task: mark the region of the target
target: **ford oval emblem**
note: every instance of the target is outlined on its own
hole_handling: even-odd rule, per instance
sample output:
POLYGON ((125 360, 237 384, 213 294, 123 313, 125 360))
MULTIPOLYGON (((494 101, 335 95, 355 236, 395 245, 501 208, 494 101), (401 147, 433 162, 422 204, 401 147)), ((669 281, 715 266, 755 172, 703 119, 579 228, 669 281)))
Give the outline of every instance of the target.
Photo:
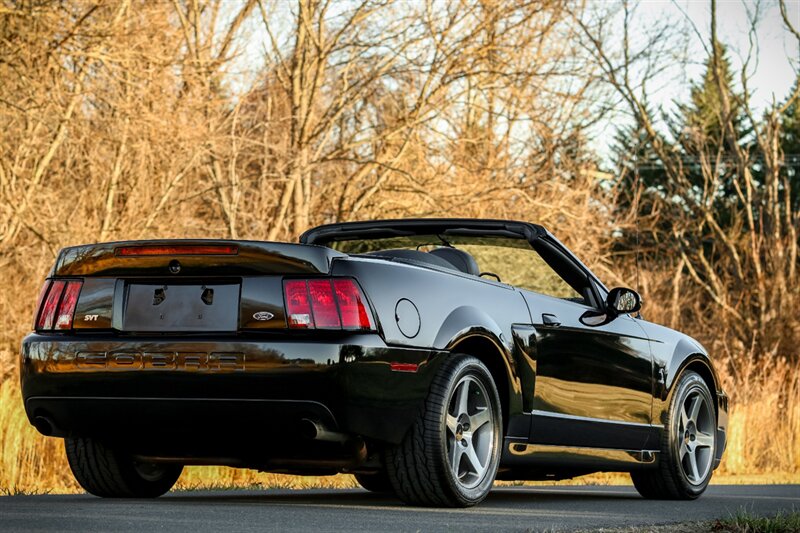
POLYGON ((260 311, 262 312, 257 312, 253 314, 253 318, 258 321, 266 321, 271 320, 274 316, 274 314, 266 311, 260 311))

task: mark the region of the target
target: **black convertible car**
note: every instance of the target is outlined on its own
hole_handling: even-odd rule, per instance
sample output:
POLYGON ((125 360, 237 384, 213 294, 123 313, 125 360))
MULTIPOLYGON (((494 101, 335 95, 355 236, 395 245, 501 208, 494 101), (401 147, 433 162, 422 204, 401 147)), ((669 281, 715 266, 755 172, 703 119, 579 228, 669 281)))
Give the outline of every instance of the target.
POLYGON ((34 330, 22 343, 21 381, 25 407, 30 421, 42 434, 64 438, 68 461, 77 480, 91 494, 109 497, 156 497, 171 489, 185 465, 227 465, 273 472, 320 475, 350 472, 367 490, 392 492, 411 505, 469 506, 485 498, 495 480, 562 479, 599 471, 629 471, 637 489, 646 498, 693 499, 703 492, 726 447, 727 401, 705 349, 688 336, 641 319, 639 294, 623 287, 610 290, 545 228, 521 221, 418 219, 333 224, 303 233, 299 244, 216 240, 174 240, 103 243, 62 249, 43 287, 34 330))

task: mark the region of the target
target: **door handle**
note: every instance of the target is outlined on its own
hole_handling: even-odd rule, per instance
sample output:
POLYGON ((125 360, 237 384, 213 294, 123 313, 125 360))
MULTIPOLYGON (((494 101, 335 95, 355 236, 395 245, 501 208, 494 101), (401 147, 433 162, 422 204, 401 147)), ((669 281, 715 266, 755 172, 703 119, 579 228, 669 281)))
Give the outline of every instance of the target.
POLYGON ((561 323, 557 316, 553 314, 544 313, 542 316, 542 320, 544 325, 555 327, 560 327, 561 323))

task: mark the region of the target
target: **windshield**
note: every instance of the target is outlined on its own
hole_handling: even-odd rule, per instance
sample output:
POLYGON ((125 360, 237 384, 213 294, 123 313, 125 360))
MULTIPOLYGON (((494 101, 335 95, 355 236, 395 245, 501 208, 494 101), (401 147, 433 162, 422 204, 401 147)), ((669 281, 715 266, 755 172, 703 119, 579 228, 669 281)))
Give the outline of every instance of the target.
POLYGON ((425 247, 452 246, 457 248, 461 245, 494 246, 498 247, 526 249, 531 250, 530 244, 525 239, 519 239, 495 237, 480 237, 449 235, 432 235, 419 235, 369 239, 344 240, 331 242, 328 246, 338 251, 350 254, 360 254, 393 249, 404 249, 428 251, 425 247))

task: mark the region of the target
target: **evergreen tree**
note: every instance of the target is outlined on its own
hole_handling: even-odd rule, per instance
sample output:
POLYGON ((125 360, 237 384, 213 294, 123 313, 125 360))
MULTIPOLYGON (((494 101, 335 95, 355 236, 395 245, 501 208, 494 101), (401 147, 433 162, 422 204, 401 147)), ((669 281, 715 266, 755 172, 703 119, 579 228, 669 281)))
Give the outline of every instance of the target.
MULTIPOLYGON (((692 84, 689 104, 678 104, 678 118, 677 125, 680 129, 674 132, 676 138, 683 139, 687 142, 693 142, 686 136, 692 134, 697 138, 705 140, 710 149, 728 144, 725 139, 723 106, 720 97, 720 93, 714 74, 713 57, 709 56, 704 63, 705 70, 701 82, 692 84)), ((743 138, 747 134, 744 124, 745 118, 741 96, 734 88, 734 73, 724 45, 717 43, 718 53, 720 57, 720 66, 723 89, 728 95, 732 111, 732 119, 739 138, 743 138)))
POLYGON ((711 193, 716 208, 727 210, 736 199, 734 184, 736 177, 736 171, 731 155, 735 143, 740 145, 745 142, 750 133, 746 126, 746 119, 741 96, 734 88, 734 72, 724 44, 716 43, 720 60, 720 76, 723 90, 728 96, 732 116, 726 118, 717 81, 714 72, 713 56, 709 56, 704 63, 705 70, 699 82, 692 84, 689 101, 677 104, 677 112, 668 122, 671 134, 681 149, 687 178, 699 194, 707 188, 706 177, 702 171, 701 162, 704 157, 713 163, 721 151, 723 164, 721 168, 716 169, 720 184, 719 188, 711 193), (731 140, 724 129, 727 122, 732 122, 736 137, 731 140))
MULTIPOLYGON (((619 180, 617 184, 619 194, 615 208, 622 214, 631 213, 634 199, 638 201, 635 214, 638 220, 636 229, 620 235, 615 244, 617 251, 627 251, 645 249, 657 253, 660 246, 655 238, 656 233, 665 229, 661 225, 666 219, 658 223, 657 227, 647 222, 662 199, 670 196, 669 182, 663 163, 656 153, 652 140, 640 122, 618 128, 611 147, 614 165, 617 169, 619 180)), ((667 145, 668 149, 673 149, 664 137, 659 140, 667 145)))
MULTIPOLYGON (((619 205, 620 210, 629 210, 638 187, 642 187, 637 210, 640 232, 638 239, 642 247, 655 251, 667 245, 664 241, 656 238, 657 234, 672 234, 672 223, 694 213, 699 217, 700 202, 710 201, 716 219, 723 227, 732 224, 740 201, 734 186, 738 174, 733 155, 733 142, 740 146, 748 140, 750 133, 746 126, 746 117, 741 96, 735 89, 735 73, 723 45, 718 43, 722 89, 727 95, 731 108, 731 116, 725 116, 715 73, 713 56, 706 59, 702 77, 691 85, 687 102, 676 102, 676 112, 663 117, 667 127, 659 140, 671 155, 677 155, 682 163, 680 183, 673 181, 653 147, 653 140, 638 123, 618 129, 612 149, 615 163, 621 180, 618 184, 621 193, 619 205), (725 130, 726 124, 732 122, 735 134, 732 140, 725 130), (648 223, 648 215, 660 212, 658 219, 648 223), (716 165, 721 155, 722 165, 716 165), (701 164, 705 159, 707 166, 701 164)), ((628 235, 619 242, 621 247, 634 246, 633 236, 628 235)))
POLYGON ((683 175, 692 187, 674 187, 646 134, 638 124, 619 129, 612 149, 616 165, 623 180, 620 184, 623 200, 634 193, 634 165, 638 170, 639 184, 645 187, 646 194, 640 207, 640 215, 645 216, 651 207, 646 195, 656 195, 663 199, 677 197, 681 199, 681 209, 689 209, 703 198, 712 198, 713 206, 724 222, 738 200, 734 186, 737 171, 731 156, 733 142, 740 144, 746 142, 749 135, 741 96, 735 89, 735 73, 724 46, 718 42, 722 85, 731 105, 731 117, 724 116, 719 89, 714 73, 713 56, 706 59, 702 77, 691 86, 688 102, 676 102, 676 112, 664 118, 668 128, 662 142, 672 151, 679 153, 683 163, 683 175), (709 173, 704 173, 700 162, 705 158, 713 167, 720 151, 723 163, 713 175, 720 181, 714 190, 708 190, 709 173), (735 133, 733 141, 725 134, 726 121, 733 121, 735 133))
POLYGON ((637 181, 647 189, 653 189, 665 194, 666 177, 663 164, 656 154, 651 141, 641 124, 635 124, 617 129, 612 146, 612 152, 615 164, 623 181, 622 188, 625 192, 632 189, 637 181))
MULTIPOLYGON (((792 205, 795 210, 800 209, 800 98, 796 98, 785 110, 781 117, 781 148, 783 152, 785 169, 788 175, 792 198, 792 205)), ((794 86, 791 90, 787 99, 792 97, 800 88, 800 76, 798 76, 794 86)))

